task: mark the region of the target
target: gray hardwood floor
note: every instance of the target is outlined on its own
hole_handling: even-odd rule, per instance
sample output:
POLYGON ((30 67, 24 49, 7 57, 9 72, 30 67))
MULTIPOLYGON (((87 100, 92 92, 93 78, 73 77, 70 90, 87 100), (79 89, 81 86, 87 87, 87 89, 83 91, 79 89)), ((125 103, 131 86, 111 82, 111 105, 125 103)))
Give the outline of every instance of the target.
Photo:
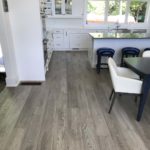
POLYGON ((20 86, 16 88, 5 88, 0 94, 0 150, 150 150, 150 103, 148 102, 145 109, 143 117, 140 123, 135 120, 137 111, 137 104, 134 103, 134 97, 126 95, 118 98, 110 115, 107 113, 109 106, 109 102, 108 98, 111 90, 111 84, 108 70, 103 70, 100 75, 97 75, 96 71, 89 66, 86 52, 54 52, 47 76, 47 80, 40 86, 20 86))

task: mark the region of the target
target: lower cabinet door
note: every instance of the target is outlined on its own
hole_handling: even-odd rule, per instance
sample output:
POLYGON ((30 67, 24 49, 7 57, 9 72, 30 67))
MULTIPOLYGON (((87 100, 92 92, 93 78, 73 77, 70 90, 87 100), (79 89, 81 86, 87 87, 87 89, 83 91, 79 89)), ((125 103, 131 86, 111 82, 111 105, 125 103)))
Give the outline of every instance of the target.
POLYGON ((78 48, 85 49, 88 48, 86 49, 90 48, 90 39, 88 34, 70 34, 70 48, 78 48))

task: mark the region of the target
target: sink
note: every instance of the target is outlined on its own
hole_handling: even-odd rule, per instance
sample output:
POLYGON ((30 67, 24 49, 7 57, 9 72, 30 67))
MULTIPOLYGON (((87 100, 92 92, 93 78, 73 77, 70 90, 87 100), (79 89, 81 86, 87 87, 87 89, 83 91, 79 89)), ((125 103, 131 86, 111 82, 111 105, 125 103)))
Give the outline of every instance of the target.
POLYGON ((114 30, 114 32, 121 33, 130 33, 132 31, 130 30, 125 28, 122 28, 118 29, 112 29, 112 33, 114 30))

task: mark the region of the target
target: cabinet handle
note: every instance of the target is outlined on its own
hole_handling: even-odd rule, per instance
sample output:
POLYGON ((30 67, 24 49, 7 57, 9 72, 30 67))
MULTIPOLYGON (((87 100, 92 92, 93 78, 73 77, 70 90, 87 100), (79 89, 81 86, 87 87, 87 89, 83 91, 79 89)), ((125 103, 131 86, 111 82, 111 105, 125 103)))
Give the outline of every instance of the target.
POLYGON ((60 33, 60 31, 56 31, 56 33, 60 33))
POLYGON ((67 37, 67 33, 66 31, 66 35, 67 37))
POLYGON ((57 37, 55 38, 60 39, 62 37, 57 37))

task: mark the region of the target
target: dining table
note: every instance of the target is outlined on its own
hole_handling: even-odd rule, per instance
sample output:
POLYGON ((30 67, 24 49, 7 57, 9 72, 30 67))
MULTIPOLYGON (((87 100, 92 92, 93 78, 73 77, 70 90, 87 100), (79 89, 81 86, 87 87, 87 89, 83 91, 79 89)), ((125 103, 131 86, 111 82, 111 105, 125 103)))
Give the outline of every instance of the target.
POLYGON ((144 109, 145 104, 149 97, 148 97, 150 86, 150 58, 146 57, 131 57, 127 58, 124 58, 124 61, 125 65, 137 74, 138 74, 143 82, 142 87, 141 95, 140 96, 140 100, 137 116, 137 121, 140 121, 141 120, 144 109))

